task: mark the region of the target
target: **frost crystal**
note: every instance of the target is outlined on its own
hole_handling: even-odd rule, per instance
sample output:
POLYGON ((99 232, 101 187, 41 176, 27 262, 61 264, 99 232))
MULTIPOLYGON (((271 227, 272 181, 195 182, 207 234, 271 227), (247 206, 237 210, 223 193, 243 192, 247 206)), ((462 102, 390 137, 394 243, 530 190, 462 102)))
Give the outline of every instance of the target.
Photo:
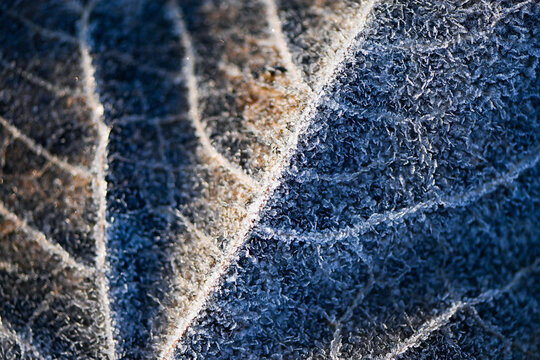
POLYGON ((0 359, 330 359, 537 358, 540 323, 540 104, 540 5, 537 1, 413 0, 114 0, 1 1, 0 6, 0 359))

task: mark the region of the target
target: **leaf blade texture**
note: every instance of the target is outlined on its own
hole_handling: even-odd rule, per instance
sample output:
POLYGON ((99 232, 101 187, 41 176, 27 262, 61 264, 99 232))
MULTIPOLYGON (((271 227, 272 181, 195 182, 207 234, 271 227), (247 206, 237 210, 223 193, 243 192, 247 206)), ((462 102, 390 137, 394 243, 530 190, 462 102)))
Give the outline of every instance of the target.
POLYGON ((536 358, 539 318, 540 160, 539 4, 534 1, 261 1, 14 1, 0 4, 0 135, 1 143, 0 231, 0 358, 182 359, 341 358, 400 359, 509 357, 536 358))

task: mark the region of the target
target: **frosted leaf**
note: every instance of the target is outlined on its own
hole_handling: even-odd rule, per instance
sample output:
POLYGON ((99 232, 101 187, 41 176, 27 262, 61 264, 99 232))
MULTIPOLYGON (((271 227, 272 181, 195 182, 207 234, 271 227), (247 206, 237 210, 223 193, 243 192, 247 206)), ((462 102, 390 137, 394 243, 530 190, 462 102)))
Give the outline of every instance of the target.
POLYGON ((540 144, 538 60, 540 7, 533 1, 456 1, 152 0, 27 0, 0 4, 0 358, 180 359, 291 358, 336 359, 345 358, 534 357, 538 350, 538 298, 540 195, 540 144))
MULTIPOLYGON (((368 25, 349 50, 353 53, 327 87, 281 181, 239 255, 230 266, 221 285, 179 346, 175 357, 241 358, 245 353, 257 359, 274 356, 286 358, 391 358, 403 356, 422 345, 444 354, 430 333, 457 323, 467 301, 490 289, 504 289, 521 270, 526 278, 538 278, 538 170, 540 135, 538 112, 539 84, 536 73, 538 38, 534 31, 539 9, 537 4, 477 3, 460 6, 445 1, 428 2, 380 2, 370 12, 368 25), (442 313, 445 324, 434 326, 442 313)), ((526 356, 518 347, 507 345, 470 318, 470 324, 479 334, 470 336, 482 343, 478 347, 456 344, 457 354, 476 357, 491 351, 526 356)), ((535 342, 528 333, 525 317, 534 322, 534 310, 527 310, 530 315, 520 316, 513 336, 505 336, 529 353, 535 353, 535 342)), ((512 294, 522 287, 521 282, 507 292, 512 294)))
POLYGON ((5 349, 7 358, 52 358, 70 357, 105 358, 114 352, 105 278, 103 225, 104 211, 101 193, 103 186, 103 162, 107 131, 100 118, 100 105, 94 94, 93 68, 88 61, 86 34, 91 3, 82 8, 73 8, 60 2, 2 5, 0 64, 2 89, 0 97, 1 159, 0 216, 2 220, 0 242, 2 263, 10 265, 1 270, 1 331, 8 344, 5 349), (49 34, 28 26, 22 16, 36 16, 35 22, 51 20, 37 19, 45 8, 61 17, 63 26, 76 30, 77 43, 60 41, 49 34))

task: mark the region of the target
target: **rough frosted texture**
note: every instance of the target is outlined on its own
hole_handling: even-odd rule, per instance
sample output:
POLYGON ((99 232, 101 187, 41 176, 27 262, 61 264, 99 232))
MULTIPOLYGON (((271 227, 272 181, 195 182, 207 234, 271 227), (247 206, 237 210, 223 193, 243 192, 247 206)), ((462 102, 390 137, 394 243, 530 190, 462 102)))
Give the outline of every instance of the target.
POLYGON ((540 7, 539 1, 343 0, 113 0, 0 1, 0 359, 413 359, 538 358, 540 327, 540 7))

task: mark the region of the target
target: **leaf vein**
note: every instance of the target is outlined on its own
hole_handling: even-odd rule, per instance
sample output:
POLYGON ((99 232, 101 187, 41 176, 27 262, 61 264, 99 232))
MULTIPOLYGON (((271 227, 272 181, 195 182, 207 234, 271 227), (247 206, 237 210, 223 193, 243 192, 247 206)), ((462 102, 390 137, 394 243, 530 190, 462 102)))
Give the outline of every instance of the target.
POLYGON ((6 208, 4 204, 0 201, 0 215, 4 216, 8 220, 12 222, 25 233, 32 237, 35 242, 43 249, 52 254, 59 256, 62 261, 67 265, 72 267, 80 271, 84 274, 88 275, 93 273, 94 269, 78 261, 61 246, 49 240, 42 232, 28 224, 26 220, 20 218, 14 213, 6 208))
POLYGON ((6 336, 12 339, 20 346, 23 357, 27 352, 38 358, 40 360, 46 360, 43 354, 42 355, 34 345, 27 341, 22 337, 15 331, 11 329, 9 325, 0 317, 0 335, 4 334, 6 336))
MULTIPOLYGON (((308 105, 299 115, 292 115, 299 118, 299 124, 289 140, 281 158, 270 171, 266 173, 259 192, 249 207, 247 214, 242 222, 240 234, 232 240, 222 260, 202 287, 196 298, 193 302, 189 311, 177 326, 173 336, 168 340, 159 356, 160 359, 170 359, 178 343, 185 334, 191 324, 201 311, 228 267, 235 259, 240 248, 247 239, 259 217, 261 210, 279 184, 288 165, 293 155, 297 150, 300 137, 307 130, 315 110, 323 99, 321 90, 330 84, 334 76, 351 56, 349 52, 368 21, 368 16, 375 5, 376 0, 369 0, 363 4, 356 27, 347 35, 342 47, 329 62, 318 88, 308 105)), ((176 12, 180 15, 178 8, 176 12)))
POLYGON ((410 349, 418 346, 428 339, 432 334, 447 324, 457 312, 467 307, 484 303, 497 298, 506 293, 511 291, 525 276, 536 269, 540 264, 540 258, 537 258, 533 264, 527 267, 523 268, 516 272, 510 282, 501 288, 486 290, 476 297, 455 302, 452 305, 437 316, 424 323, 413 335, 401 342, 393 346, 391 351, 378 359, 385 360, 390 360, 395 359, 406 352, 410 349))
POLYGON ((78 165, 73 165, 66 161, 52 154, 42 146, 10 124, 7 120, 0 116, 0 123, 11 135, 15 139, 17 139, 24 143, 28 148, 38 155, 43 157, 69 174, 75 177, 79 176, 85 178, 91 178, 92 175, 89 169, 78 165))
POLYGON ((294 62, 285 36, 283 32, 283 28, 282 23, 279 17, 276 2, 276 0, 262 0, 266 9, 266 15, 274 38, 274 42, 285 65, 285 66, 290 72, 295 83, 300 85, 306 92, 311 93, 312 89, 310 88, 302 75, 302 73, 298 67, 294 62))
POLYGON ((319 241, 324 243, 341 239, 348 237, 356 237, 378 225, 389 222, 391 223, 412 215, 441 206, 445 208, 456 208, 466 206, 497 190, 499 186, 512 183, 525 171, 535 167, 540 160, 540 145, 534 148, 533 152, 516 163, 511 165, 511 170, 496 177, 491 181, 484 183, 477 187, 458 194, 445 197, 440 197, 417 203, 411 206, 399 210, 372 214, 369 218, 354 225, 341 228, 342 229, 327 231, 316 231, 300 232, 277 229, 265 228, 260 231, 264 234, 277 237, 279 239, 286 241, 319 241))
POLYGON ((105 327, 107 339, 107 354, 111 360, 116 360, 116 349, 108 290, 106 252, 106 237, 105 233, 106 225, 106 197, 107 185, 105 177, 107 150, 110 130, 102 119, 103 107, 99 100, 96 87, 95 70, 92 63, 92 59, 87 41, 89 20, 91 14, 98 0, 92 0, 84 7, 80 23, 79 39, 81 58, 81 65, 83 73, 84 91, 88 106, 91 110, 91 119, 97 129, 98 137, 97 147, 91 170, 94 175, 92 184, 94 199, 98 207, 98 219, 93 230, 96 247, 96 263, 99 300, 103 309, 105 320, 105 327))
POLYGON ((173 1, 169 1, 169 13, 178 34, 186 52, 186 56, 184 60, 183 73, 184 78, 187 84, 188 93, 189 113, 196 133, 204 152, 219 165, 226 169, 246 185, 258 190, 260 186, 257 180, 249 175, 238 165, 233 163, 217 150, 206 133, 205 126, 202 124, 198 101, 199 103, 198 87, 195 69, 195 53, 191 39, 184 21, 182 12, 178 5, 173 1))
POLYGON ((77 98, 83 96, 78 90, 74 90, 67 88, 58 86, 36 75, 35 75, 28 71, 20 68, 12 61, 11 62, 4 59, 2 54, 0 51, 0 66, 10 70, 17 74, 27 81, 44 89, 50 92, 59 98, 68 97, 72 97, 77 98))
POLYGON ((29 28, 33 32, 43 36, 44 37, 68 43, 75 44, 79 44, 79 40, 75 37, 63 32, 45 28, 37 24, 24 16, 21 15, 12 10, 8 10, 7 14, 14 19, 19 21, 29 28))

